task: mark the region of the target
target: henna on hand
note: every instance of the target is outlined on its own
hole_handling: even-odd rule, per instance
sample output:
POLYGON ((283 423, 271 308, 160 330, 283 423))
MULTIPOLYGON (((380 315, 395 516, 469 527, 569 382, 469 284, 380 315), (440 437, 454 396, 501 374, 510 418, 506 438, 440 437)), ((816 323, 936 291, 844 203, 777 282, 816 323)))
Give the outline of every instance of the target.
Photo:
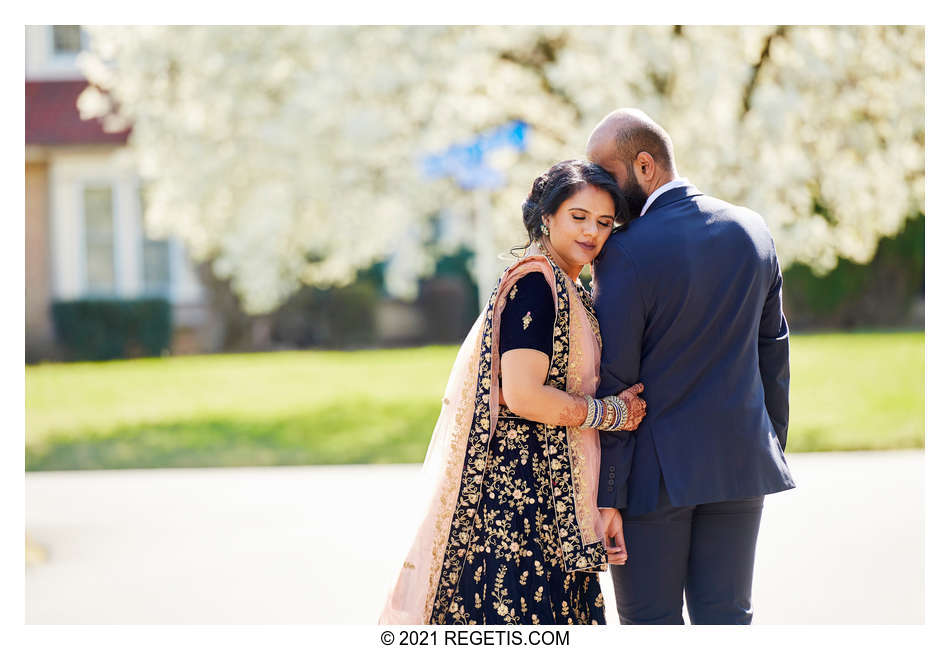
POLYGON ((646 414, 646 402, 638 395, 643 391, 644 387, 642 383, 638 383, 618 394, 618 397, 624 401, 627 406, 628 412, 627 420, 621 428, 630 431, 635 430, 643 420, 646 414))
POLYGON ((587 401, 582 397, 574 395, 568 395, 571 401, 570 405, 564 408, 558 416, 556 425, 561 426, 579 426, 584 423, 587 417, 587 401))

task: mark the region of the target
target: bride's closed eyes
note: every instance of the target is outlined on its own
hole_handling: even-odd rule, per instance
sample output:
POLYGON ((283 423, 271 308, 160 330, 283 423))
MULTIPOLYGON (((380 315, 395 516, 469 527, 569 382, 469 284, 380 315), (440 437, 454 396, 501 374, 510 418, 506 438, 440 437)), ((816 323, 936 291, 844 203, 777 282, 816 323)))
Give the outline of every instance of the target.
MULTIPOLYGON (((582 208, 572 208, 571 210, 572 217, 578 221, 584 221, 590 213, 582 208)), ((598 220, 599 225, 606 228, 613 228, 614 219, 612 215, 609 216, 605 215, 598 220)))

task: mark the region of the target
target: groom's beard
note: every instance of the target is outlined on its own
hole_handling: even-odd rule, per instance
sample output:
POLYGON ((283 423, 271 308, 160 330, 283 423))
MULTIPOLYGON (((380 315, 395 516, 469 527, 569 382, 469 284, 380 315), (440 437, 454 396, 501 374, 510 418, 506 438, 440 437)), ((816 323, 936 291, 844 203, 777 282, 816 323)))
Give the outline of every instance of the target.
POLYGON ((626 187, 622 188, 630 213, 631 219, 636 219, 640 214, 648 198, 648 196, 642 188, 637 184, 635 179, 630 179, 626 187))

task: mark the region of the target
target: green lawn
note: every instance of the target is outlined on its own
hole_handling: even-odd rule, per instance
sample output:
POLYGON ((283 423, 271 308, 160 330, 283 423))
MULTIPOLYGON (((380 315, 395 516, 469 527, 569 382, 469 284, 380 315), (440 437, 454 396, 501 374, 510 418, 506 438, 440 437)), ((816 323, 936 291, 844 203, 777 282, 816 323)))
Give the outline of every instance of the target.
MULTIPOLYGON (((455 353, 455 347, 427 347, 414 349, 348 352, 296 352, 168 358, 98 363, 40 365, 26 368, 26 463, 29 470, 145 467, 420 462, 440 406, 441 393, 455 353)), ((793 337, 790 451, 923 447, 924 395, 924 335, 920 333, 798 335, 793 337)))
POLYGON ((792 336, 789 451, 803 451, 914 448, 924 448, 924 333, 865 333, 792 336))

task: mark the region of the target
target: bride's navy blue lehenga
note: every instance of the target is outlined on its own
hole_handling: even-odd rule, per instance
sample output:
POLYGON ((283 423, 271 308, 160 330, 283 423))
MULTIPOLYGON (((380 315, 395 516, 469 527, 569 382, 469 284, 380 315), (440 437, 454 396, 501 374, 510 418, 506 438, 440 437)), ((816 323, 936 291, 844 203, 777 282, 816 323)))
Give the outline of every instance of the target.
MULTIPOLYGON (((565 483, 563 429, 524 419, 501 404, 496 427, 485 449, 477 449, 478 438, 468 444, 472 468, 480 471, 478 507, 457 511, 429 623, 439 624, 605 624, 604 601, 596 571, 607 563, 602 544, 579 545, 575 532, 563 529, 575 507, 571 499, 572 486, 565 483)), ((564 390, 568 369, 569 326, 565 283, 570 281, 557 268, 559 310, 555 310, 550 286, 540 273, 528 273, 513 286, 501 318, 500 349, 531 348, 544 352, 551 360, 547 384, 564 390)), ((591 297, 579 287, 579 293, 589 317, 594 318, 591 297)))

